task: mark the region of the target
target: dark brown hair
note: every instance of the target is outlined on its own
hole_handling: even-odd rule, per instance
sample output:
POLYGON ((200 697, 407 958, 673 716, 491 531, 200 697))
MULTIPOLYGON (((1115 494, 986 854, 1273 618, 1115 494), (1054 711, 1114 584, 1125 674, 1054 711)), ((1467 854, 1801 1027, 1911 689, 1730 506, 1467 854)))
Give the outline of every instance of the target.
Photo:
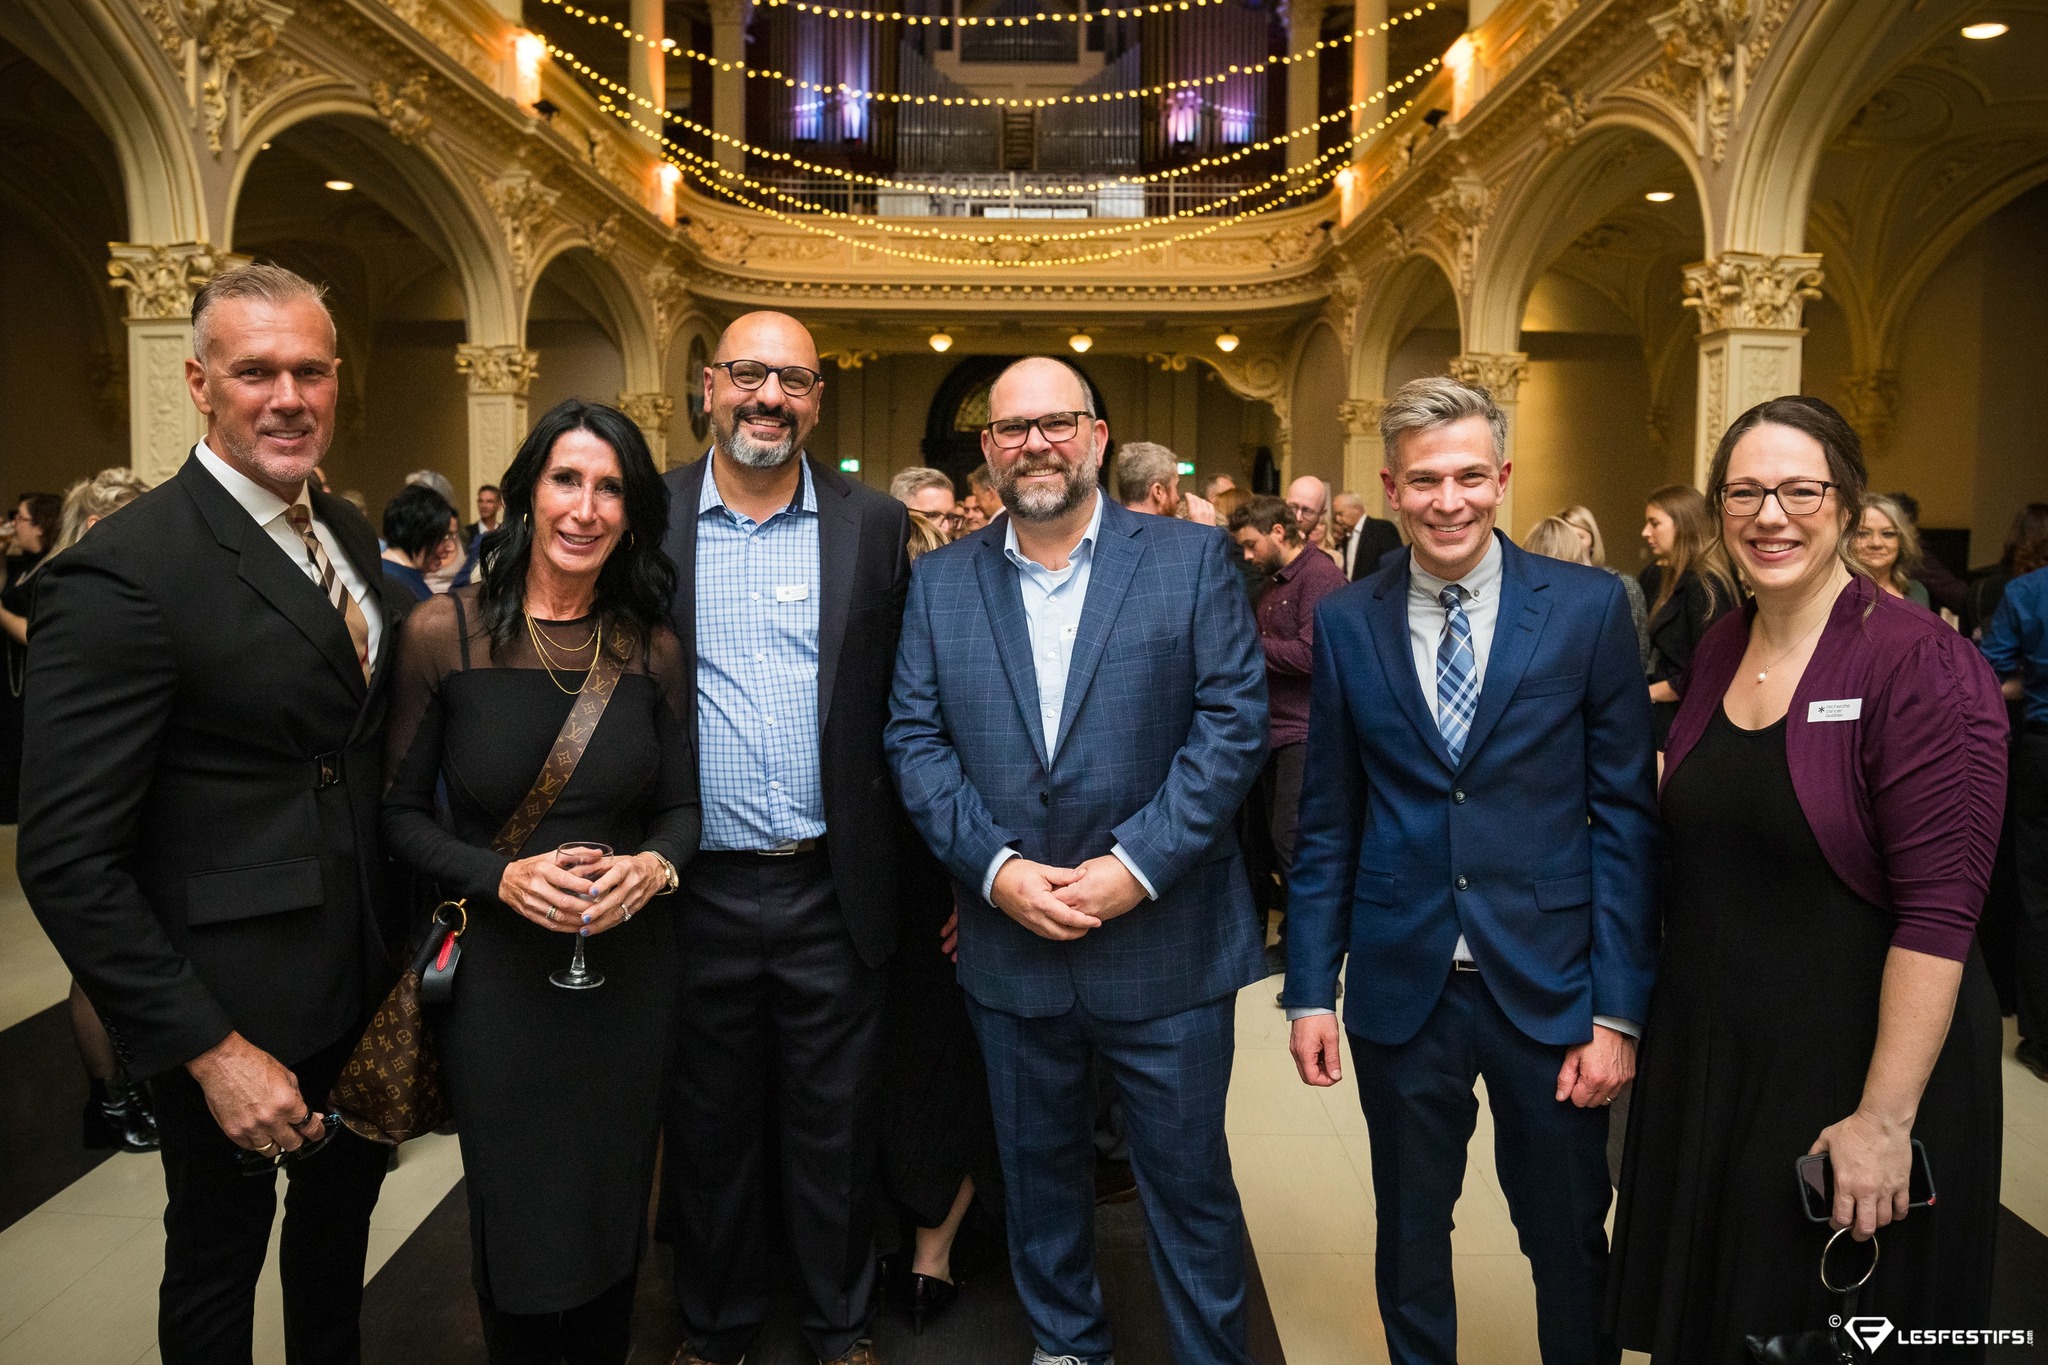
POLYGON ((1787 427, 1809 436, 1821 447, 1827 464, 1840 519, 1840 530, 1836 550, 1837 558, 1853 573, 1868 578, 1869 574, 1853 554, 1852 541, 1867 495, 1868 477, 1860 440, 1854 429, 1836 409, 1816 397, 1789 394, 1760 403, 1739 416, 1722 436, 1710 466, 1707 485, 1710 496, 1716 496, 1726 479, 1733 449, 1747 433, 1766 423, 1787 427))
POLYGON ((2029 503, 2016 514, 2004 548, 2003 559, 2012 575, 2017 576, 2048 565, 2048 503, 2029 503))

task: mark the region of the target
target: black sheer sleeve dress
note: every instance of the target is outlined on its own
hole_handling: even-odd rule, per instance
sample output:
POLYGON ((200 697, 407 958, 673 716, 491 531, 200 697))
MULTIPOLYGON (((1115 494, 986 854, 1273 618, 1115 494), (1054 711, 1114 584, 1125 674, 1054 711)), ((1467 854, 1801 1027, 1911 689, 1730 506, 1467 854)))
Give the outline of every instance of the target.
MULTIPOLYGON (((628 922, 585 942, 590 966, 606 978, 596 990, 565 991, 548 980, 571 959, 575 936, 539 927, 496 899, 506 860, 491 842, 533 784, 597 649, 597 619, 536 622, 550 649, 545 661, 526 634, 496 652, 481 631, 474 587, 422 602, 403 626, 389 723, 385 834, 391 855, 467 903, 468 920, 452 1003, 430 1018, 459 1132, 471 1219, 474 1277, 489 1334, 494 1315, 564 1315, 602 1299, 615 1306, 597 1335, 626 1330, 656 1155, 662 1085, 676 1003, 678 969, 673 897, 656 896, 628 922)), ((697 847, 700 819, 694 744, 681 719, 685 685, 678 642, 664 626, 642 645, 607 624, 602 647, 629 651, 621 679, 573 774, 521 854, 530 857, 571 841, 601 841, 620 855, 652 850, 682 869, 697 847)))

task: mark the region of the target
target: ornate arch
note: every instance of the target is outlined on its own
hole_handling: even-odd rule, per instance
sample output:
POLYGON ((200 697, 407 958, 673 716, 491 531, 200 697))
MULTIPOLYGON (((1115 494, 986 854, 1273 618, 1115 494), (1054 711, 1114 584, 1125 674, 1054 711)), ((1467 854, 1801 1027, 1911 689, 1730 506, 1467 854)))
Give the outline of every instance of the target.
POLYGON ((608 245, 601 253, 591 231, 577 225, 561 223, 535 253, 530 277, 524 285, 520 307, 521 325, 530 312, 534 291, 548 270, 558 264, 573 270, 589 287, 601 307, 599 317, 620 349, 627 393, 659 392, 663 383, 661 353, 643 293, 628 283, 608 245))

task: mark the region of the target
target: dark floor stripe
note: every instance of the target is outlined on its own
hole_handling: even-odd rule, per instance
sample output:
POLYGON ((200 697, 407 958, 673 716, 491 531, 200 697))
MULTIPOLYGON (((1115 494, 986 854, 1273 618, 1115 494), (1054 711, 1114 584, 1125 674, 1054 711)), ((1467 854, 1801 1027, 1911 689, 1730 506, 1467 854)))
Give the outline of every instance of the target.
MULTIPOLYGON (((2031 1362, 2036 1365, 2048 1358, 2048 1236, 2001 1205, 1993 1280, 1993 1308, 1989 1327, 2033 1329, 2036 1343, 2030 1347, 1994 1348, 1987 1354, 1990 1361, 2031 1362)), ((1942 1326, 1973 1326, 1978 1324, 1953 1323, 1942 1326)))
POLYGON ((81 1115, 88 1084, 71 1038, 67 1004, 60 1003, 0 1032, 0 1230, 7 1227, 104 1161, 110 1152, 85 1150, 81 1142, 81 1115))
MULTIPOLYGON (((405 1365, 428 1359, 443 1365, 484 1365, 485 1356, 470 1284, 466 1194, 460 1182, 368 1285, 363 1315, 365 1365, 405 1365)), ((914 1338, 899 1312, 884 1308, 876 1324, 876 1350, 889 1365, 1026 1365, 1032 1352, 1031 1336, 1004 1259, 1000 1254, 965 1280, 960 1300, 947 1316, 914 1338)), ((1131 1202, 1098 1210, 1098 1267, 1122 1365, 1171 1365, 1162 1310, 1144 1246, 1144 1221, 1139 1204, 1131 1202)), ((668 1365, 678 1344, 669 1289, 669 1251, 657 1244, 641 1268, 631 1365, 668 1365)), ((747 1356, 749 1365, 814 1365, 794 1325, 793 1306, 785 1296, 747 1356)), ((1260 1365, 1286 1365, 1263 1281, 1248 1242, 1248 1326, 1252 1358, 1260 1365)))

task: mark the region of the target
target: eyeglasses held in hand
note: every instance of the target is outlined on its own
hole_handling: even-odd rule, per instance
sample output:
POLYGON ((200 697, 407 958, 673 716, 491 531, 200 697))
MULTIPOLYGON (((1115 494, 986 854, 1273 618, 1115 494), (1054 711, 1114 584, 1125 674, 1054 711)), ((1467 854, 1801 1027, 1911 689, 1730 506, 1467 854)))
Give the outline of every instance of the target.
POLYGON ((341 1114, 336 1111, 322 1114, 323 1132, 319 1139, 306 1141, 299 1147, 291 1150, 275 1149, 267 1153, 255 1150, 243 1149, 237 1151, 236 1158, 240 1173, 245 1176, 260 1176, 300 1162, 318 1153, 342 1130, 341 1114))
POLYGON ((1752 483, 1723 484, 1716 492, 1721 512, 1732 517, 1747 518, 1759 515, 1767 497, 1776 497, 1783 512, 1790 516, 1808 515, 1820 509, 1829 490, 1837 486, 1831 482, 1814 480, 1793 480, 1768 488, 1752 483))
POLYGON ((999 448, 1010 449, 1021 447, 1028 441, 1030 431, 1035 426, 1048 443, 1057 444, 1071 439, 1076 435, 1082 421, 1088 419, 1088 414, 1070 411, 1047 413, 1035 418, 1005 418, 990 422, 986 428, 999 448))
POLYGON ((714 362, 712 368, 723 368, 737 387, 750 391, 760 389, 770 375, 776 375, 783 393, 793 397, 805 396, 814 388, 820 377, 819 372, 800 366, 770 366, 756 360, 743 359, 725 362, 714 362))

